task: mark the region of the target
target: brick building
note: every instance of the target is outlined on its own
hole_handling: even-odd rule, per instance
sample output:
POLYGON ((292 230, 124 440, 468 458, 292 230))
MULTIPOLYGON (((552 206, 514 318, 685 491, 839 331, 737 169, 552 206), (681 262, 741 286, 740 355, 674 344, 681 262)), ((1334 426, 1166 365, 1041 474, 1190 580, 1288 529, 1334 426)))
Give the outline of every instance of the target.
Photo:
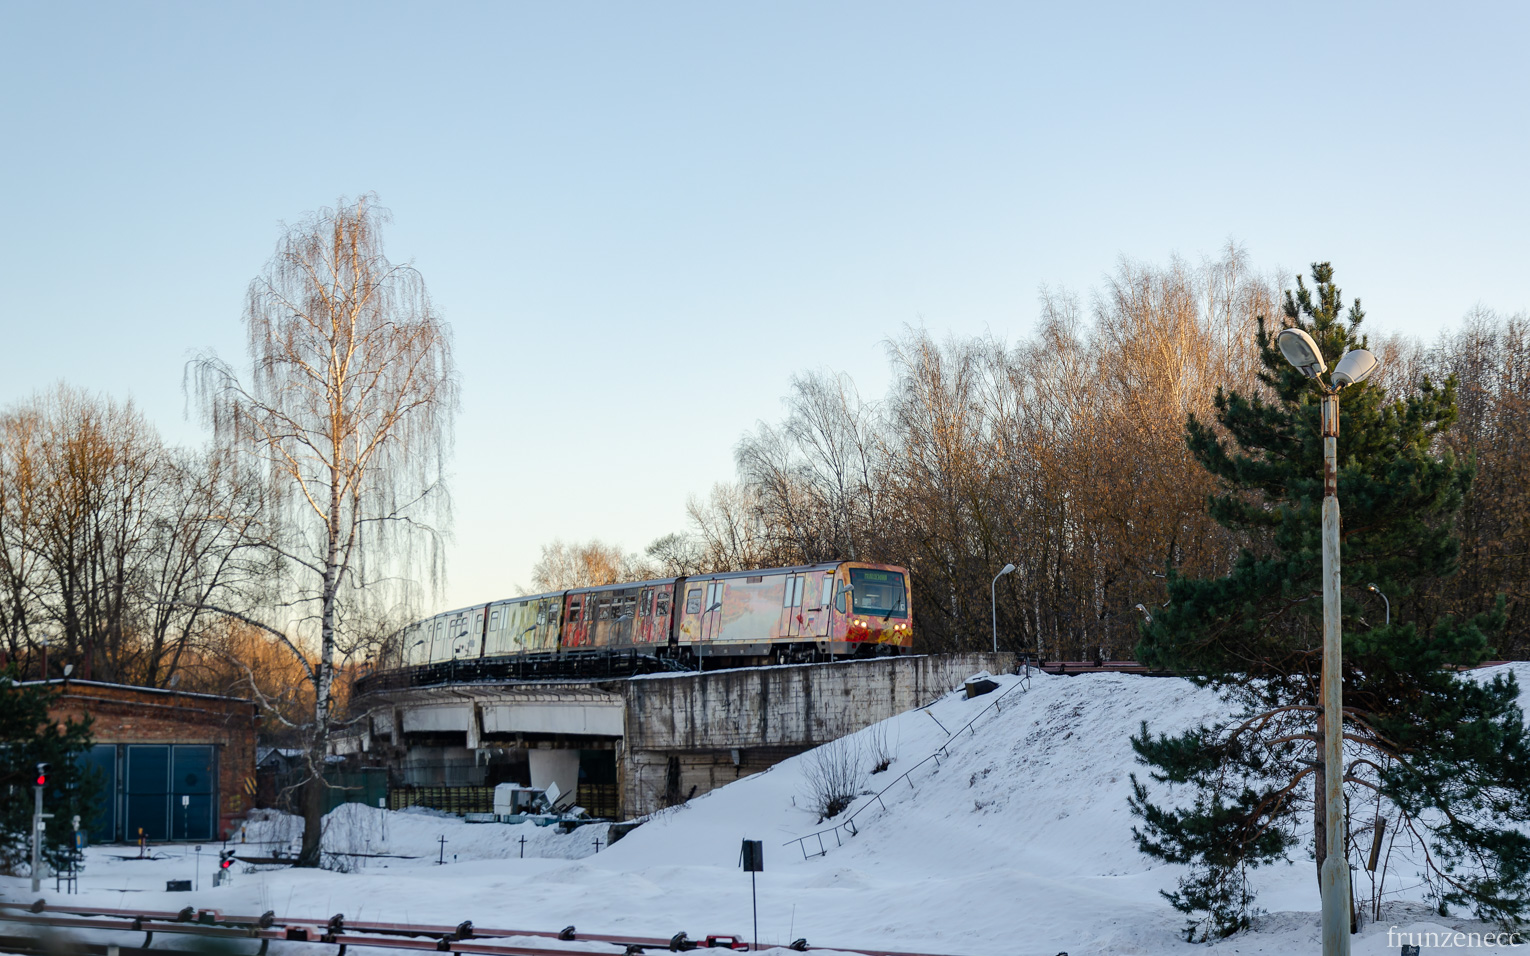
POLYGON ((197 841, 223 839, 254 802, 258 714, 253 701, 231 697, 77 680, 47 682, 59 691, 49 711, 57 719, 91 717, 93 744, 84 761, 103 775, 102 798, 90 836, 95 843, 137 840, 140 831, 149 841, 174 840, 197 841))

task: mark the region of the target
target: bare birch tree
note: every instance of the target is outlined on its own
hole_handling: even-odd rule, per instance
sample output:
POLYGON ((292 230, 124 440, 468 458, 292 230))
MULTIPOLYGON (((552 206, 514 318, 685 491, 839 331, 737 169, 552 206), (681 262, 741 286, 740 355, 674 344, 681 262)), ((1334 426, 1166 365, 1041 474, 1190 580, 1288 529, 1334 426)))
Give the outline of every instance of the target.
POLYGON ((423 278, 411 265, 395 265, 384 256, 381 230, 389 216, 365 195, 353 203, 343 202, 287 229, 263 274, 250 284, 244 317, 253 369, 246 380, 213 354, 200 357, 191 364, 198 402, 218 441, 262 467, 274 507, 259 544, 278 557, 285 576, 260 611, 220 608, 261 629, 293 656, 313 690, 313 714, 307 729, 308 773, 301 865, 319 864, 324 760, 335 715, 332 710, 337 648, 344 650, 347 620, 365 604, 398 596, 423 558, 432 584, 439 580, 439 540, 451 514, 443 479, 459 395, 448 328, 432 307, 423 278))

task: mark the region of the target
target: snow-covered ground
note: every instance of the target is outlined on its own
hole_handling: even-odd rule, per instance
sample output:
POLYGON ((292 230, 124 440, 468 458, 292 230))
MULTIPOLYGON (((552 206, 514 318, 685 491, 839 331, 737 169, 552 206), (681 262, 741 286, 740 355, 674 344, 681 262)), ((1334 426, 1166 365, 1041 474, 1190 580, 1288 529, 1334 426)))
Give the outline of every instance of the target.
MULTIPOLYGON (((1145 718, 1159 732, 1219 718, 1224 706, 1214 694, 1178 680, 1102 674, 1067 677, 1032 676, 1029 690, 1017 689, 949 746, 949 756, 894 781, 1018 680, 1002 676, 996 693, 966 701, 960 692, 855 735, 868 754, 879 736, 895 758, 887 772, 866 776, 866 791, 896 784, 856 818, 858 836, 825 836, 828 853, 807 858, 792 840, 825 828, 807 807, 809 753, 657 816, 610 847, 604 826, 561 834, 552 828, 469 823, 427 812, 392 813, 351 804, 328 819, 327 846, 336 851, 387 855, 353 858, 351 871, 239 870, 231 886, 210 888, 216 846, 203 848, 199 893, 163 893, 165 880, 192 877, 196 861, 190 847, 158 847, 153 861, 135 860, 132 848, 92 847, 77 902, 174 910, 189 904, 231 912, 423 922, 550 930, 572 923, 584 932, 666 937, 684 929, 693 938, 716 931, 751 936, 750 877, 738 868, 741 839, 764 840, 766 870, 758 876, 760 942, 779 945, 804 936, 815 947, 858 947, 972 956, 1205 953, 1182 940, 1183 917, 1161 899, 1183 870, 1146 859, 1134 849, 1126 799, 1134 763, 1127 737, 1145 718)), ((1208 947, 1213 953, 1265 956, 1318 952, 1317 889, 1311 861, 1255 871, 1259 907, 1268 911, 1255 930, 1208 947)), ((1417 885, 1353 942, 1356 956, 1399 952, 1388 931, 1491 930, 1468 921, 1430 916, 1417 885)), ((246 839, 271 842, 296 837, 295 820, 278 818, 249 824, 246 839)), ((25 881, 0 877, 0 897, 28 899, 25 881)), ((1420 882, 1393 862, 1396 887, 1420 882)), ((1521 686, 1530 686, 1530 664, 1514 664, 1521 686)), ((1475 948, 1478 954, 1510 953, 1519 946, 1475 948)))

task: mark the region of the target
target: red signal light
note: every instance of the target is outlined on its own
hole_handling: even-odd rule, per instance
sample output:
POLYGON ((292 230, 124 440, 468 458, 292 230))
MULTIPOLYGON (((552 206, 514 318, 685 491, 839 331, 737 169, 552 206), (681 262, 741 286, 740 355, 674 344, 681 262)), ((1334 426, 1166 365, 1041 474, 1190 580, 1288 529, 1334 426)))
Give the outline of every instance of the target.
POLYGON ((50 764, 46 762, 39 762, 36 766, 35 786, 44 788, 47 784, 47 779, 50 768, 50 764))

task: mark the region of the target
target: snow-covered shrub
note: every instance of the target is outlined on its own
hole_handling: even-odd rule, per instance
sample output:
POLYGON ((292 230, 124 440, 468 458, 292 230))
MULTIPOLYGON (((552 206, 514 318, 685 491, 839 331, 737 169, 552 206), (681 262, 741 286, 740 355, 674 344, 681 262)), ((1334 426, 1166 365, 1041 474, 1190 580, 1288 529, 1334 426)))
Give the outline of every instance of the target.
POLYGON ((803 776, 810 808, 818 812, 822 821, 833 817, 848 807, 864 785, 865 773, 862 766, 862 749, 856 736, 846 736, 830 742, 807 754, 804 759, 803 776))
POLYGON ((888 769, 894 758, 893 749, 888 742, 888 723, 884 721, 870 727, 866 733, 867 741, 867 747, 872 767, 870 773, 875 774, 880 773, 888 769))

